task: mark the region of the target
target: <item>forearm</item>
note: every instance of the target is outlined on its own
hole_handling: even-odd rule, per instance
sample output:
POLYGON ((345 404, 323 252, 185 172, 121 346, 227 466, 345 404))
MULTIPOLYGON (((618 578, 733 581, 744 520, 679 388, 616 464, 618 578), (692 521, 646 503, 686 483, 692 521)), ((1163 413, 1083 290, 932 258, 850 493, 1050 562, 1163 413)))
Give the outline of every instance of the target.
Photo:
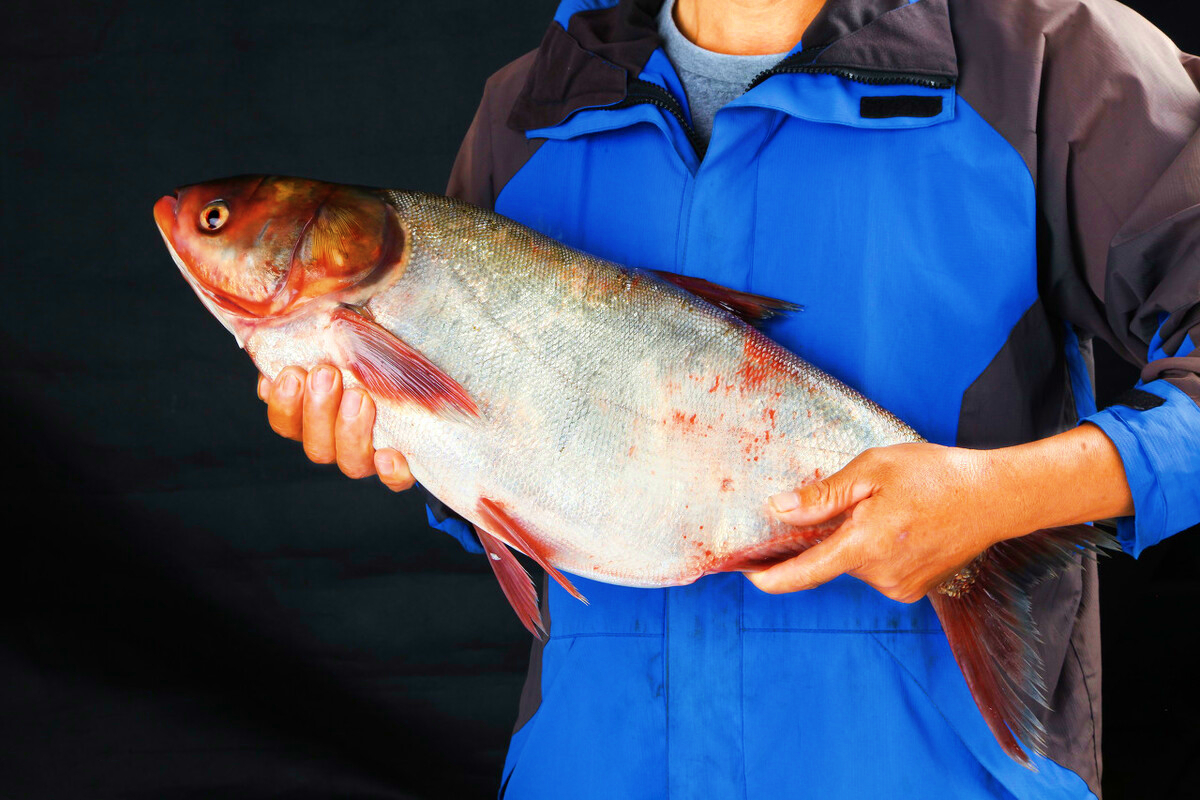
POLYGON ((1086 423, 1063 433, 1027 444, 988 451, 986 459, 987 469, 1004 495, 1010 498, 1013 523, 1001 538, 1010 538, 1041 529, 1133 515, 1134 506, 1123 464, 1117 448, 1098 426, 1086 423))

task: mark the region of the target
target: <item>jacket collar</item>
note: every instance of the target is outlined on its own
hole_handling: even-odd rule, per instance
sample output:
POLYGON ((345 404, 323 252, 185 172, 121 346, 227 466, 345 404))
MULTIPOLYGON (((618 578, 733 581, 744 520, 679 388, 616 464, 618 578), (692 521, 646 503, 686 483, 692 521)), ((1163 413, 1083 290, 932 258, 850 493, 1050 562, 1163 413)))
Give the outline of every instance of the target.
MULTIPOLYGON (((651 55, 661 46, 654 19, 664 0, 563 0, 543 39, 524 85, 507 120, 511 128, 524 131, 553 127, 580 109, 613 105, 625 99, 628 81, 639 76, 651 55)), ((829 0, 807 29, 797 50, 820 52, 805 59, 810 64, 941 77, 955 81, 958 71, 946 0, 829 0)))

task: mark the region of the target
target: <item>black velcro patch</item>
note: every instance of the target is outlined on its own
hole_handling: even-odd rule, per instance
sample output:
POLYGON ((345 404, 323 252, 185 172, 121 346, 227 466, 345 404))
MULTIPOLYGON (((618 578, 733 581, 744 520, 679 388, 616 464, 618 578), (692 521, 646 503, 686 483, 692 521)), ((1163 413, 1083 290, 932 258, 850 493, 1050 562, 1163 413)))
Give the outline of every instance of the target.
POLYGON ((939 115, 943 107, 943 98, 939 96, 927 96, 923 95, 909 96, 901 95, 899 96, 865 96, 861 98, 860 113, 862 118, 877 119, 903 117, 929 118, 939 115))
POLYGON ((1122 405, 1138 411, 1146 411, 1163 405, 1166 401, 1158 396, 1140 389, 1131 389, 1118 397, 1111 405, 1122 405))

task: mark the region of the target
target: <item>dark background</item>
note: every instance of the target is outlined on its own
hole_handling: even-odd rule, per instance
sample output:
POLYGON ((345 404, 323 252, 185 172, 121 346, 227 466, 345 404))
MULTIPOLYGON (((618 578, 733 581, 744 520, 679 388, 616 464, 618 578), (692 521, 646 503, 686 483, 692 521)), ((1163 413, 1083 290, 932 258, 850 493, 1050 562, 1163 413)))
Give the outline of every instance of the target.
MULTIPOLYGON (((167 3, 129 1, 95 4, 21 2, 0 12, 0 265, 0 455, 5 459, 0 589, 0 798, 384 798, 482 796, 494 794, 527 660, 529 639, 502 598, 485 563, 425 526, 419 499, 307 463, 298 446, 271 434, 255 392, 253 366, 181 281, 151 220, 152 201, 176 185, 244 172, 295 174, 342 182, 440 191, 488 74, 537 44, 553 12, 554 1, 167 3)), ((1192 658, 1200 587, 1200 535, 1176 537, 1134 560, 1120 555, 1103 564, 1105 789, 1108 797, 1178 797, 1200 783, 1198 703, 1192 658)), ((1200 51, 1200 33, 1185 2, 1131 2, 1190 52, 1200 51)), ((1101 401, 1130 385, 1134 372, 1100 353, 1101 401)))

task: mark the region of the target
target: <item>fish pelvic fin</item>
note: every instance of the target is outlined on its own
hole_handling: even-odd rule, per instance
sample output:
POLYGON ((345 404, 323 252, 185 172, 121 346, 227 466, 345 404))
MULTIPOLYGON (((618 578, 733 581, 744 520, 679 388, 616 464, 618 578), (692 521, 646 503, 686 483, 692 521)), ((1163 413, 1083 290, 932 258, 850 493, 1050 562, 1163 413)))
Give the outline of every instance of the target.
POLYGON ((539 608, 537 591, 532 578, 505 544, 479 526, 473 526, 503 592, 521 622, 532 635, 539 639, 544 639, 547 633, 539 608))
POLYGON ((485 527, 497 538, 501 539, 531 558, 566 591, 578 600, 586 604, 587 600, 571 583, 564 575, 549 562, 549 550, 512 515, 500 504, 488 498, 482 498, 478 501, 477 509, 485 527))
POLYGON ((504 594, 523 625, 538 639, 544 639, 547 633, 540 612, 536 588, 528 573, 508 547, 514 548, 529 556, 550 576, 575 598, 586 604, 587 600, 562 573, 549 563, 547 549, 517 520, 500 504, 487 498, 480 498, 476 509, 483 522, 474 527, 504 594))
POLYGON ((478 418, 480 414, 477 404, 462 386, 421 353, 374 321, 366 310, 344 305, 333 313, 332 324, 348 362, 347 366, 369 391, 378 396, 417 405, 443 417, 463 419, 478 418))
POLYGON ((1080 525, 1044 530, 996 544, 929 595, 971 693, 984 718, 1004 752, 1024 767, 1037 770, 1022 744, 1040 756, 1046 753, 1046 731, 1037 709, 1050 709, 1042 662, 1035 645, 1040 639, 1032 614, 1030 591, 1039 583, 1078 563, 1079 558, 1118 547, 1112 537, 1092 526, 1080 525))
POLYGON ((694 295, 733 314, 751 325, 759 326, 778 314, 795 312, 803 310, 803 306, 774 298, 733 289, 700 278, 681 275, 667 271, 651 270, 652 274, 694 295))
POLYGON ((834 518, 819 525, 803 528, 788 526, 780 526, 782 533, 758 544, 747 547, 714 564, 709 572, 755 572, 763 570, 792 558, 821 542, 835 532, 846 519, 846 515, 840 514, 834 518))

